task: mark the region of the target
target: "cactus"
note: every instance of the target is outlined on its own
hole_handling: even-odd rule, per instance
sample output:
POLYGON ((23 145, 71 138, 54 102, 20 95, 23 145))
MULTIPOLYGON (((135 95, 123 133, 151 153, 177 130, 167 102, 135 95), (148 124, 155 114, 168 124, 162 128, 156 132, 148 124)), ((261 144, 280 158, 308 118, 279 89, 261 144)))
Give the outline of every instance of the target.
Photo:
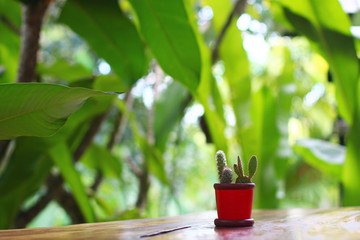
POLYGON ((225 153, 222 151, 220 150, 216 152, 216 160, 217 164, 218 176, 219 180, 221 181, 222 174, 225 167, 227 167, 226 158, 225 153))
POLYGON ((257 160, 256 156, 252 156, 249 161, 248 164, 248 176, 244 175, 243 169, 243 165, 241 160, 239 156, 238 159, 238 164, 234 164, 234 169, 236 169, 235 172, 236 172, 238 176, 235 181, 237 183, 250 183, 252 182, 252 178, 256 172, 257 168, 257 160))
POLYGON ((230 168, 226 167, 225 167, 222 172, 221 179, 220 178, 220 183, 226 183, 228 184, 232 182, 232 175, 233 177, 232 170, 230 168))
MULTIPOLYGON (((248 172, 247 170, 248 175, 245 175, 244 170, 243 163, 239 156, 237 158, 237 164, 234 164, 233 168, 237 176, 235 183, 251 183, 252 179, 255 174, 257 169, 258 163, 256 156, 253 155, 250 159, 248 163, 248 172)), ((223 151, 220 150, 216 152, 216 157, 218 173, 220 183, 231 183, 232 181, 232 171, 231 169, 227 167, 226 161, 226 157, 223 151)))

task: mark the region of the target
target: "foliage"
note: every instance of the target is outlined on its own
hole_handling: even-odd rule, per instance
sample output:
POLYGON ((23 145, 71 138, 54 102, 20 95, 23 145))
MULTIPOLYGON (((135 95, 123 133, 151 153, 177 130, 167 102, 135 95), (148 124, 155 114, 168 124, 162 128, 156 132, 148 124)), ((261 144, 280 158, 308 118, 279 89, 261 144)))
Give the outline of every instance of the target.
POLYGON ((357 97, 359 89, 359 65, 354 40, 351 34, 350 29, 351 24, 349 19, 343 11, 338 1, 334 0, 325 5, 314 1, 305 1, 303 5, 297 6, 287 1, 279 1, 283 7, 284 13, 295 28, 317 44, 321 53, 328 62, 330 67, 330 70, 333 75, 336 88, 336 94, 339 113, 349 125, 350 129, 350 135, 348 138, 348 148, 346 160, 342 175, 342 181, 344 185, 344 204, 349 205, 359 205, 360 194, 355 194, 355 186, 354 182, 360 180, 356 172, 360 171, 358 160, 359 152, 355 146, 358 145, 358 137, 359 122, 357 121, 359 112, 359 101, 357 97), (331 12, 333 17, 329 19, 325 12, 331 12))
MULTIPOLYGON (((336 0, 325 2, 309 0, 296 2, 287 0, 245 1, 182 1, 135 0, 111 1, 81 0, 61 1, 28 1, 0 0, 0 140, 0 205, 0 228, 45 225, 43 218, 61 224, 113 220, 184 213, 211 209, 215 206, 210 200, 214 193, 207 188, 226 168, 226 157, 238 152, 249 168, 248 179, 257 183, 254 206, 258 208, 301 207, 323 207, 337 202, 347 206, 360 204, 360 195, 357 184, 360 180, 359 148, 360 112, 357 40, 350 34, 351 20, 336 0), (43 19, 43 25, 39 26, 42 38, 20 41, 26 29, 35 30, 23 20, 22 14, 43 19), (26 41, 41 42, 36 54, 31 54, 32 60, 26 60, 26 41), (37 83, 19 83, 18 73, 27 69, 36 71, 35 77, 26 79, 37 83), (210 163, 216 149, 223 149, 222 162, 218 170, 210 163), (50 220, 46 213, 55 208, 63 211, 68 219, 50 220), (32 7, 43 2, 49 3, 45 16, 37 15, 32 7), (251 158, 254 153, 262 162, 254 177, 256 162, 251 158), (343 186, 343 193, 336 197, 339 183, 343 186), (107 92, 123 92, 118 95, 107 92)), ((235 172, 242 176, 241 161, 236 164, 235 172)))
POLYGON ((64 86, 56 85, 32 83, 33 84, 20 83, 16 84, 6 84, 0 85, 0 98, 2 111, 0 115, 0 140, 14 138, 20 136, 34 136, 43 137, 53 135, 57 130, 63 126, 67 117, 73 112, 79 109, 85 100, 93 96, 97 96, 106 95, 106 93, 79 88, 69 88, 64 86), (11 98, 11 104, 7 103, 11 98))
POLYGON ((342 177, 342 170, 345 158, 345 147, 338 145, 333 144, 326 141, 315 139, 301 139, 296 142, 294 149, 298 154, 307 159, 307 163, 327 174, 333 178, 340 182, 342 177))

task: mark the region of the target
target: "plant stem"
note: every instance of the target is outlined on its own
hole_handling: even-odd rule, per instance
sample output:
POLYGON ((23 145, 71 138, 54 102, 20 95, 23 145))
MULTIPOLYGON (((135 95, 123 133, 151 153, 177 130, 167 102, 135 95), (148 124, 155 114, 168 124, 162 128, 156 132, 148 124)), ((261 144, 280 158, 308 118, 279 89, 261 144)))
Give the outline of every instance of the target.
POLYGON ((214 64, 217 60, 219 57, 219 49, 222 42, 226 34, 227 29, 229 28, 231 23, 233 19, 236 15, 240 15, 244 12, 247 2, 246 0, 237 0, 237 1, 234 6, 228 17, 215 42, 214 47, 212 53, 212 64, 214 64))

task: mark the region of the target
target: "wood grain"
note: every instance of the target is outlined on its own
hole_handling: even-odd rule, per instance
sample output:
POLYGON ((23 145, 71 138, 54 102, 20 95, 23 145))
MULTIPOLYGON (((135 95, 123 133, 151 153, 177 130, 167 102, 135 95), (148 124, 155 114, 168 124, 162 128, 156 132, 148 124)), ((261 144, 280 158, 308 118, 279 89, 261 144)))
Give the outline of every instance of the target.
POLYGON ((213 221, 217 216, 215 211, 203 212, 203 213, 164 218, 133 220, 99 223, 73 225, 61 227, 29 229, 7 230, 0 231, 0 239, 101 239, 246 239, 250 240, 255 239, 360 239, 360 207, 354 208, 324 209, 302 209, 280 210, 255 210, 253 216, 255 223, 253 227, 247 228, 215 228, 213 221))

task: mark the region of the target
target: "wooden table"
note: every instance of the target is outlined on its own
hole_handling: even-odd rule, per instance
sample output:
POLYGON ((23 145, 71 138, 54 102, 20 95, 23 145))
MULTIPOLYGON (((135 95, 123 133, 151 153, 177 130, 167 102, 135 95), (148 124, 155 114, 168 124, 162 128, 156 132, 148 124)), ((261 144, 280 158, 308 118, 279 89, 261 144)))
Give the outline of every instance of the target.
POLYGON ((254 227, 244 228, 215 228, 213 222, 216 217, 216 212, 212 211, 203 213, 172 217, 152 219, 131 220, 123 221, 100 223, 73 225, 61 227, 11 230, 6 230, 0 231, 0 239, 110 239, 225 239, 263 239, 261 240, 271 239, 360 239, 360 207, 355 208, 323 209, 262 210, 254 211, 253 216, 255 223, 254 227))

